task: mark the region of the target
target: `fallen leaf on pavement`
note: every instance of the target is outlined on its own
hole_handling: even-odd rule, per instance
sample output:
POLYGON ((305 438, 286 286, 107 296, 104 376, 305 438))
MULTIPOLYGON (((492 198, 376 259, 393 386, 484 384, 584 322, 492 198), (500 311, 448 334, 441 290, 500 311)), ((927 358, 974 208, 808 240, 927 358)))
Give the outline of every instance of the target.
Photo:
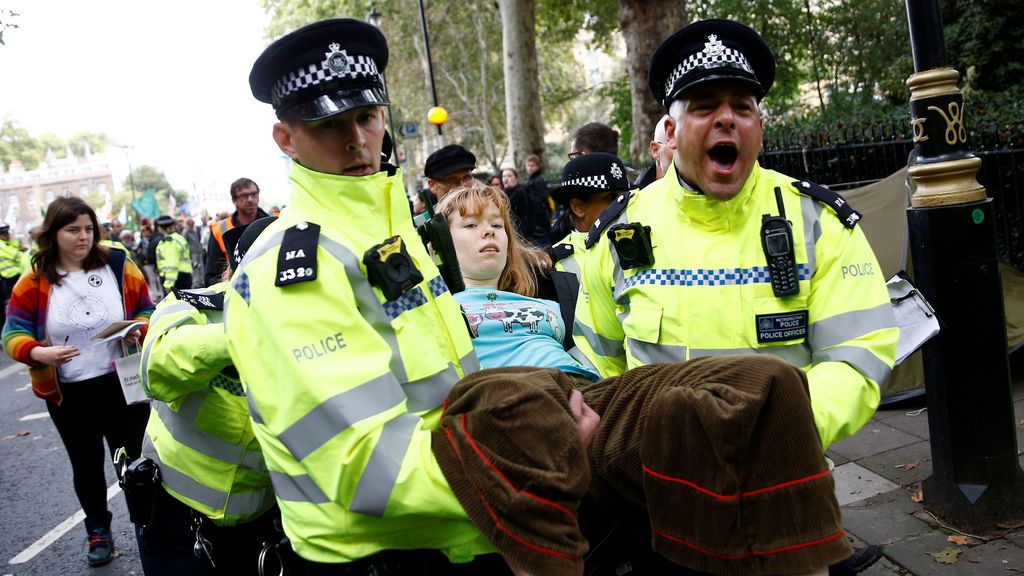
POLYGON ((21 432, 18 432, 16 435, 20 437, 27 436, 31 434, 31 432, 29 431, 25 431, 21 432))
POLYGON ((955 544, 959 546, 963 546, 971 544, 971 538, 967 536, 955 535, 950 535, 946 540, 950 542, 955 544))
POLYGON ((947 547, 942 552, 932 553, 928 553, 928 555, 932 556, 937 563, 950 564, 956 564, 959 554, 963 551, 957 548, 947 547))
POLYGON ((907 464, 904 468, 909 471, 910 470, 918 466, 920 462, 921 461, 915 461, 915 462, 907 464))
POLYGON ((919 487, 911 496, 911 500, 916 503, 920 503, 924 501, 923 492, 919 487))

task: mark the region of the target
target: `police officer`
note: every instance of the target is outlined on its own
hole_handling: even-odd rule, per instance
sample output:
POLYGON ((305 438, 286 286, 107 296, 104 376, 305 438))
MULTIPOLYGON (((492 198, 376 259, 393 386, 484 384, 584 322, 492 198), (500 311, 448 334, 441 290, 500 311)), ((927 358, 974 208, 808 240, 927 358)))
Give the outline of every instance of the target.
POLYGON ((606 376, 649 363, 682 361, 701 356, 744 353, 775 355, 806 371, 814 416, 823 448, 855 432, 873 415, 893 365, 897 335, 885 287, 876 259, 857 223, 860 216, 828 189, 759 167, 756 159, 762 144, 763 119, 758 104, 771 88, 775 74, 775 58, 763 39, 751 28, 731 20, 707 20, 688 25, 665 40, 652 56, 648 87, 669 112, 665 135, 677 145, 669 173, 623 204, 613 204, 589 232, 577 326, 586 336, 576 342, 606 376))
POLYGON ((6 305, 14 287, 23 270, 22 252, 17 241, 11 238, 10 225, 0 223, 0 305, 4 309, 0 311, 0 320, 6 321, 6 305))
POLYGON ((386 101, 381 76, 388 61, 387 41, 376 27, 355 20, 333 19, 310 24, 275 41, 256 59, 249 80, 255 98, 273 105, 279 120, 272 133, 281 150, 292 159, 290 203, 250 250, 233 276, 226 314, 228 348, 246 389, 255 432, 267 460, 296 570, 309 574, 398 573, 414 564, 421 573, 485 573, 504 564, 461 507, 431 455, 431 430, 438 425, 443 400, 456 381, 479 367, 460 310, 412 226, 399 169, 380 164, 386 101))
POLYGON ((156 224, 164 235, 161 239, 156 249, 156 262, 158 272, 162 280, 164 292, 169 294, 172 289, 186 289, 191 288, 192 282, 191 276, 192 270, 190 250, 187 241, 175 230, 173 217, 166 215, 162 215, 156 219, 156 224))
MULTIPOLYGON (((153 313, 140 368, 143 388, 154 401, 142 453, 159 466, 161 486, 155 496, 156 516, 152 525, 137 525, 136 533, 143 567, 148 576, 187 574, 257 575, 259 553, 266 542, 279 539, 272 521, 278 516, 269 474, 259 445, 253 433, 244 392, 230 358, 224 337, 223 295, 228 283, 222 282, 206 289, 171 291, 153 313)), ((242 252, 273 219, 267 218, 231 229, 224 236, 232 267, 237 266, 235 244, 242 252)))

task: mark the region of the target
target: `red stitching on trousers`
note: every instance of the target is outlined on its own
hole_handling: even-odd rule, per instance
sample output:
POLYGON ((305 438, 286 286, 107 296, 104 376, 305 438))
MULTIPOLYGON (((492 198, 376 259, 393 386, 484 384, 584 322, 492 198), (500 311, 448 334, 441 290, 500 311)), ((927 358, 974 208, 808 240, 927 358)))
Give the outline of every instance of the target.
POLYGON ((794 550, 822 544, 836 540, 844 534, 843 529, 834 534, 817 540, 791 545, 775 549, 763 551, 756 551, 740 555, 724 555, 705 550, 666 533, 655 529, 654 532, 663 537, 669 540, 685 546, 703 554, 719 559, 728 560, 739 560, 751 557, 771 555, 794 550))
POLYGON ((658 473, 643 464, 643 470, 647 473, 657 478, 668 481, 685 485, 717 499, 724 500, 733 500, 742 497, 746 497, 768 492, 795 485, 812 481, 825 476, 829 474, 831 470, 827 469, 806 477, 788 481, 738 494, 727 495, 719 494, 704 488, 692 482, 658 473))
POLYGON ((497 527, 501 531, 514 540, 527 547, 548 555, 568 559, 578 560, 579 556, 551 550, 529 542, 515 535, 504 528, 497 516, 481 493, 477 490, 478 496, 497 527))
POLYGON ((571 517, 576 517, 573 511, 563 506, 523 490, 518 490, 507 478, 486 456, 478 447, 472 438, 468 430, 466 423, 466 414, 462 414, 461 419, 463 431, 472 448, 483 461, 489 467, 506 483, 513 492, 521 494, 536 500, 546 505, 557 509, 571 517))

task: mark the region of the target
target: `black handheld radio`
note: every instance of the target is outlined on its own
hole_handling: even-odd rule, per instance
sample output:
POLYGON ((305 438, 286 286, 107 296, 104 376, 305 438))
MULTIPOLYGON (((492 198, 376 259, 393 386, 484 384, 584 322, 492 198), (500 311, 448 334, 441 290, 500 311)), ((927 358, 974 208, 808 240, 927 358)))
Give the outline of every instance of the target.
POLYGON ((790 296, 799 293, 799 279, 793 243, 792 225, 786 218, 781 189, 775 186, 776 201, 780 212, 779 216, 762 215, 761 242, 767 263, 767 267, 773 291, 776 297, 790 296))
POLYGON ((456 294, 466 289, 449 228, 445 216, 434 212, 433 204, 427 191, 421 191, 421 199, 427 211, 413 219, 417 230, 425 246, 433 250, 434 261, 451 294, 456 294))

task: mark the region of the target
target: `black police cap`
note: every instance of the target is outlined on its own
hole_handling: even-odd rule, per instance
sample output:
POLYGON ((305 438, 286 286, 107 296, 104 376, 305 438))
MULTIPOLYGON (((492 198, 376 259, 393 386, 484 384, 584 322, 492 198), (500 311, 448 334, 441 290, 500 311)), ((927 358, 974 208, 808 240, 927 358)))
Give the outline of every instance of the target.
POLYGON ((278 217, 268 216, 256 220, 249 224, 236 226, 224 232, 223 239, 228 256, 229 267, 232 271, 236 269, 250 247, 264 230, 278 217))
POLYGON ((174 220, 171 216, 167 215, 161 215, 155 220, 155 224, 159 227, 169 227, 174 224, 174 220))
POLYGON ((477 159, 473 154, 459 144, 449 144, 434 152, 427 158, 424 167, 424 174, 429 178, 436 178, 467 169, 471 170, 475 168, 477 159))
POLYGON ((686 90, 704 83, 719 80, 733 80, 750 85, 759 100, 767 94, 774 81, 776 70, 775 58, 767 44, 758 33, 746 25, 731 20, 711 19, 696 22, 677 31, 662 43, 653 54, 649 68, 648 79, 649 88, 653 96, 667 108, 686 90))
POLYGON ((623 162, 617 156, 607 153, 596 152, 578 156, 569 161, 563 168, 562 182, 551 193, 552 198, 560 204, 567 205, 571 198, 587 199, 591 194, 610 191, 615 192, 627 191, 632 187, 628 179, 623 162))
POLYGON ((387 105, 381 75, 387 66, 389 54, 386 39, 377 27, 354 19, 329 19, 310 24, 282 37, 267 47, 254 64, 249 79, 251 91, 257 100, 272 104, 279 117, 290 117, 309 122, 324 119, 357 107, 387 105))
POLYGON ((0 234, 4 234, 9 232, 10 230, 10 226, 5 224, 1 224, 3 225, 0 225, 0 234))

